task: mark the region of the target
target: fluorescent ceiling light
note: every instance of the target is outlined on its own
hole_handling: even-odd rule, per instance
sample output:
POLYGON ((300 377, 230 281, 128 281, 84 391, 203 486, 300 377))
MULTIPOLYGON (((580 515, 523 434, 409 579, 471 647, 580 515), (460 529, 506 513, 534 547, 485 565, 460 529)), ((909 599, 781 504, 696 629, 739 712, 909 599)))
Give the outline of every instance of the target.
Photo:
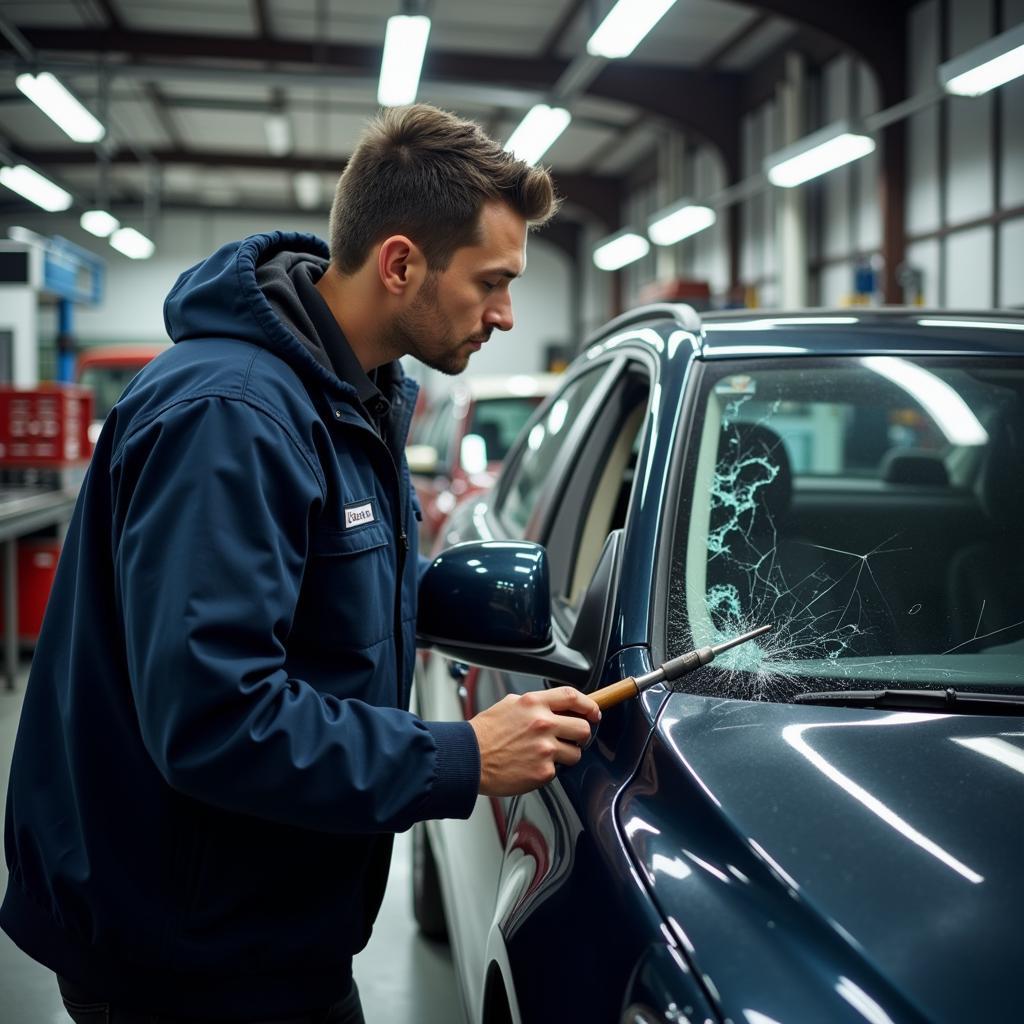
POLYGON ((125 227, 117 230, 111 235, 110 242, 111 246, 124 255, 132 259, 148 259, 155 250, 155 245, 150 239, 131 227, 125 227))
POLYGON ((647 255, 650 249, 650 245, 647 239, 627 229, 605 239, 595 248, 593 255, 594 264, 601 270, 610 271, 617 270, 647 255))
POLYGON ((413 103, 416 98, 421 69, 431 25, 430 17, 397 15, 388 19, 377 99, 381 106, 399 106, 413 103))
POLYGON ((289 118, 284 113, 276 113, 267 117, 264 123, 265 133, 268 149, 272 156, 283 156, 290 152, 292 145, 292 139, 289 118))
POLYGON ((675 2, 675 0, 618 0, 588 40, 586 47, 589 54, 609 58, 620 58, 628 56, 675 2))
POLYGON ((79 220, 82 228, 97 237, 104 238, 109 236, 120 227, 119 221, 106 211, 97 209, 84 212, 79 220))
POLYGON ((57 78, 48 72, 37 74, 23 73, 16 77, 16 86, 75 142, 95 143, 105 136, 105 128, 61 83, 57 78))
POLYGON ((716 220, 715 211, 709 207, 695 204, 691 200, 683 199, 655 214, 648 223, 648 236, 655 244, 663 246, 672 245, 713 225, 716 220))
POLYGON ((526 115, 505 144, 504 149, 529 164, 534 164, 540 159, 563 132, 572 119, 569 110, 537 103, 526 115))
POLYGON ((772 184, 782 187, 794 187, 871 153, 875 148, 874 139, 854 131, 848 122, 840 121, 809 135, 795 143, 767 157, 764 162, 764 169, 772 184))
POLYGON ((938 70, 940 83, 947 92, 963 96, 979 96, 1024 74, 1024 22, 952 60, 941 64, 938 70))
POLYGON ((989 442, 989 435, 959 393, 935 374, 902 358, 883 356, 864 357, 861 362, 867 368, 890 380, 913 398, 926 410, 950 444, 964 446, 982 446, 989 442))
POLYGON ((319 206, 321 202, 322 184, 320 176, 317 172, 305 171, 294 175, 293 184, 297 202, 302 209, 313 209, 319 206))
POLYGON ((69 193, 29 167, 20 164, 12 167, 0 167, 0 183, 49 212, 56 212, 68 209, 72 203, 72 198, 69 193))

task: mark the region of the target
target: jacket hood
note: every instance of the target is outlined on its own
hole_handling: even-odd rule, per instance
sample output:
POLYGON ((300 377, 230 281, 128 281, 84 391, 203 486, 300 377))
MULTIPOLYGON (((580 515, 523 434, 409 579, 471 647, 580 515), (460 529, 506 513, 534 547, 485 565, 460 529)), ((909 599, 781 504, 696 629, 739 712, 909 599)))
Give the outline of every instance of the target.
POLYGON ((303 375, 310 375, 331 386, 351 388, 337 377, 320 349, 298 322, 301 305, 284 300, 288 269, 304 260, 324 267, 330 254, 326 243, 312 234, 275 231, 222 245, 214 254, 182 273, 164 303, 165 328, 173 342, 211 338, 234 338, 268 349, 303 375), (268 276, 264 269, 273 261, 281 271, 268 276), (275 259, 285 253, 286 260, 275 259))

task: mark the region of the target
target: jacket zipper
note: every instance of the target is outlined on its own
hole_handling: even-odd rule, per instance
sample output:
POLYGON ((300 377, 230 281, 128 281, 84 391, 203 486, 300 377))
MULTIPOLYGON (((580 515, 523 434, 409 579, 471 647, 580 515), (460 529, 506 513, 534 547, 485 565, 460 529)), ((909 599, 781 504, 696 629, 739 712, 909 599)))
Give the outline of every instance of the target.
POLYGON ((340 415, 336 412, 335 419, 354 429, 367 432, 384 451, 392 471, 391 478, 396 485, 397 499, 397 525, 396 542, 397 554, 393 619, 396 659, 396 707, 402 707, 404 702, 403 680, 404 641, 402 629, 401 602, 404 585, 404 575, 406 559, 410 546, 406 530, 405 509, 401 468, 387 444, 374 429, 364 422, 354 423, 350 421, 340 420, 340 415))

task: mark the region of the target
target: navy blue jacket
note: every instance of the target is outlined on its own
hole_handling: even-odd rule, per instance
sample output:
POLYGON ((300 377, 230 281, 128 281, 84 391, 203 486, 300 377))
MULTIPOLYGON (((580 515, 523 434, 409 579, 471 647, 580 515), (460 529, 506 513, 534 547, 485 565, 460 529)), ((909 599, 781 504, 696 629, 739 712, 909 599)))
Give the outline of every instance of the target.
POLYGON ((312 236, 273 233, 228 245, 180 277, 164 309, 173 345, 137 376, 104 425, 67 537, 29 679, 12 767, 5 840, 11 875, 0 924, 27 953, 91 992, 157 1010, 241 1019, 325 1006, 347 989, 351 958, 366 942, 383 893, 392 834, 426 818, 469 816, 479 783, 479 753, 469 724, 424 723, 407 711, 414 656, 417 563, 412 491, 402 451, 417 389, 394 367, 387 446, 362 416, 352 386, 338 379, 281 321, 256 282, 256 265, 284 250, 326 256, 324 244, 312 236))

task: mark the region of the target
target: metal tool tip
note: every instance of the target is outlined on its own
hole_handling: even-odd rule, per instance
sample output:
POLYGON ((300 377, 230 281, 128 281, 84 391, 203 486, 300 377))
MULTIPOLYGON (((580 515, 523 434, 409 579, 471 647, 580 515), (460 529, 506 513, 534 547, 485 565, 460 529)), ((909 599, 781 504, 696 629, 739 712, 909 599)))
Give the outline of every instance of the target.
POLYGON ((773 628, 773 624, 766 624, 748 632, 740 636, 716 645, 711 648, 715 656, 746 642, 764 634, 773 628))

